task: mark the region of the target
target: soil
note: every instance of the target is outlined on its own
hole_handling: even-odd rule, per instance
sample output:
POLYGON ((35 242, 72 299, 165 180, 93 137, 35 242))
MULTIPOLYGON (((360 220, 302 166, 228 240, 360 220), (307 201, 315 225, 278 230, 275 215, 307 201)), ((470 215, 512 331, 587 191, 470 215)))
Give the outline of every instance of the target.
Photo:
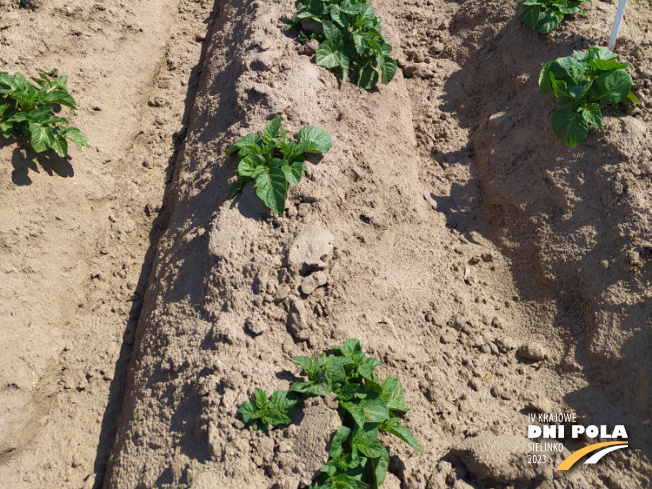
POLYGON ((301 374, 287 357, 318 354, 352 336, 360 339, 364 349, 384 362, 378 373, 400 377, 410 409, 404 420, 425 451, 419 454, 399 440, 382 437, 392 456, 387 489, 576 487, 637 488, 652 485, 651 383, 652 253, 652 147, 650 3, 631 0, 615 51, 628 61, 641 104, 605 108, 603 124, 578 148, 565 148, 549 130, 555 99, 537 89, 538 72, 545 62, 607 40, 617 3, 599 1, 546 37, 517 22, 518 2, 413 0, 372 1, 401 69, 392 82, 368 93, 315 64, 313 49, 282 29, 295 7, 293 0, 256 1, 149 0, 137 3, 0 0, 0 70, 30 74, 55 67, 66 75, 80 109, 69 118, 89 136, 93 149, 72 149, 68 159, 33 154, 20 139, 0 144, 0 223, 2 354, 0 365, 0 486, 16 488, 297 488, 307 486, 325 460, 330 435, 338 425, 337 409, 330 400, 309 400, 291 425, 262 433, 247 429, 235 413, 257 386, 268 392, 285 388, 301 374), (309 160, 302 184, 290 190, 285 215, 271 215, 249 187, 233 201, 226 198, 237 161, 223 152, 238 138, 260 129, 278 113, 291 134, 308 124, 324 127, 335 143, 325 157, 309 160), (570 453, 596 440, 564 440, 564 452, 542 451, 548 463, 528 464, 528 414, 575 413, 583 425, 625 425, 630 447, 566 473, 553 470, 570 453))

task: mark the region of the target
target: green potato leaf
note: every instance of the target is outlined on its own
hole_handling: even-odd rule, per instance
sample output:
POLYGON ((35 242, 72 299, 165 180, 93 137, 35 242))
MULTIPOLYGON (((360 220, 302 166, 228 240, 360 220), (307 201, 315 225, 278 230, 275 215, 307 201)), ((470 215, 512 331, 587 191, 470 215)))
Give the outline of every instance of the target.
POLYGON ((331 349, 343 356, 349 358, 353 358, 353 354, 358 353, 362 353, 361 345, 358 339, 352 338, 345 340, 344 345, 337 345, 331 346, 331 349))
POLYGON ((5 121, 0 123, 0 135, 1 133, 4 138, 9 138, 11 135, 13 131, 13 123, 5 121))
POLYGON ((351 444, 354 448, 367 457, 372 458, 377 458, 382 456, 386 449, 378 439, 378 428, 376 427, 366 430, 362 428, 355 429, 351 444))
POLYGON ((348 360, 340 357, 330 356, 325 365, 324 372, 328 380, 332 390, 334 390, 334 386, 338 384, 343 384, 346 380, 346 374, 344 366, 348 360))
POLYGON ((237 411, 241 416, 244 422, 248 424, 258 417, 258 413, 256 407, 252 403, 248 402, 244 402, 237 411))
POLYGON ((533 29, 537 29, 539 22, 539 16, 541 9, 541 3, 527 3, 526 1, 523 5, 519 16, 525 25, 533 29))
MULTIPOLYGON (((58 76, 55 80, 54 85, 58 88, 63 90, 66 89, 66 88, 68 77, 64 75, 60 76, 58 76)), ((42 77, 46 78, 45 74, 41 73, 42 77)))
POLYGON ((557 81, 563 81, 569 84, 579 84, 586 81, 586 70, 587 66, 586 63, 578 61, 574 57, 567 57, 559 58, 551 63, 549 69, 550 72, 557 81))
POLYGON ((364 33, 354 32, 351 35, 351 37, 353 42, 353 46, 355 51, 358 55, 362 55, 367 48, 370 39, 369 35, 365 35, 364 33))
POLYGON ((0 121, 2 121, 6 112, 8 115, 10 114, 12 105, 0 98, 0 121))
POLYGON ((639 100, 634 93, 630 91, 627 95, 627 99, 628 99, 634 103, 639 104, 640 102, 639 100))
POLYGON ((397 70, 397 64, 396 60, 384 55, 378 57, 379 65, 381 72, 381 84, 388 84, 394 77, 397 70))
POLYGON ((322 24, 326 40, 330 42, 337 47, 341 47, 342 39, 342 33, 338 27, 333 23, 329 21, 323 21, 322 24))
POLYGON ((69 123, 67 119, 62 117, 59 117, 54 114, 48 114, 37 119, 33 119, 33 121, 38 123, 41 124, 58 124, 60 123, 67 124, 69 123))
POLYGON ((13 87, 13 80, 11 76, 6 72, 0 72, 0 94, 8 93, 8 92, 12 91, 13 87))
POLYGON ((339 388, 337 392, 339 399, 343 401, 348 401, 354 398, 356 394, 359 390, 361 386, 357 383, 347 383, 339 388))
POLYGON ((623 69, 618 69, 600 75, 593 83, 592 95, 602 104, 619 103, 626 99, 632 85, 632 77, 623 69))
POLYGON ((62 89, 58 89, 53 91, 45 93, 44 103, 52 103, 62 105, 76 110, 76 103, 73 97, 66 90, 62 89))
POLYGON ((255 155, 249 155, 241 160, 236 170, 236 174, 240 177, 251 177, 260 162, 255 155))
POLYGON ((264 134, 270 138, 274 138, 278 137, 279 133, 282 123, 280 116, 276 115, 268 125, 264 129, 264 134))
POLYGON ((596 58, 589 61, 589 64, 597 70, 608 71, 623 69, 629 66, 629 62, 623 61, 619 61, 613 58, 607 60, 596 58))
POLYGON ((378 489, 385 480, 389 465, 389 455, 385 447, 382 447, 382 451, 380 457, 372 460, 373 476, 373 481, 372 486, 374 489, 378 489))
POLYGON ((269 400, 270 405, 276 409, 282 412, 287 412, 296 406, 299 400, 295 395, 287 391, 283 390, 276 390, 272 395, 269 400))
POLYGON ((541 92, 546 93, 551 92, 552 88, 550 77, 550 67, 553 62, 552 61, 545 64, 540 73, 538 82, 541 92))
POLYGON ((233 199, 243 188, 247 181, 243 180, 239 180, 229 186, 228 193, 228 197, 229 199, 233 199))
POLYGON ((358 85, 366 90, 370 90, 374 88, 377 84, 379 79, 378 73, 370 64, 359 70, 358 75, 358 85))
POLYGON ((399 379, 391 376, 388 376, 385 380, 382 385, 381 397, 385 402, 390 411, 407 412, 404 400, 404 393, 402 385, 399 379))
POLYGON ((315 370, 315 372, 321 372, 321 368, 325 365, 328 359, 328 356, 324 353, 322 353, 316 357, 313 361, 313 367, 315 370))
POLYGON ((567 15, 571 15, 579 12, 582 10, 577 6, 571 6, 563 7, 565 6, 560 6, 559 5, 558 10, 561 14, 567 15))
POLYGON ((330 9, 330 14, 332 21, 341 27, 346 28, 349 24, 347 15, 342 15, 339 5, 333 4, 330 9))
POLYGON ((327 396, 330 392, 330 387, 327 383, 323 382, 319 383, 315 381, 309 381, 307 382, 298 382, 294 383, 291 387, 291 391, 304 394, 308 394, 320 396, 327 396))
POLYGON ((40 123, 40 124, 44 123, 44 119, 49 116, 53 116, 52 110, 52 106, 47 106, 43 107, 39 107, 34 109, 29 112, 28 116, 29 120, 30 120, 36 123, 40 123))
POLYGON ((31 120, 30 115, 26 112, 18 112, 12 116, 7 119, 7 122, 16 122, 18 123, 27 121, 31 120))
POLYGON ((573 98, 577 100, 584 98, 587 93, 591 87, 593 83, 592 81, 588 81, 588 82, 576 85, 568 86, 568 94, 573 98))
POLYGON ((544 12, 540 13, 537 26, 537 30, 542 33, 546 34, 557 28, 563 19, 565 15, 561 12, 555 11, 551 8, 547 8, 544 12))
POLYGON ((374 380, 374 376, 373 372, 376 367, 382 365, 382 362, 374 358, 370 357, 364 357, 364 359, 359 363, 358 367, 358 371, 360 375, 366 379, 374 380))
POLYGON ((343 445, 347 440, 352 432, 351 428, 344 426, 340 426, 334 436, 329 449, 329 455, 334 458, 340 457, 344 451, 343 445))
POLYGON ((364 422, 368 422, 379 423, 389 418, 389 411, 387 405, 380 396, 374 392, 369 392, 365 400, 364 398, 359 401, 359 405, 362 409, 364 416, 364 422))
POLYGON ((519 16, 525 25, 538 31, 543 34, 547 34, 558 27, 564 19, 566 15, 572 15, 577 13, 584 14, 583 10, 579 9, 578 2, 563 0, 524 0, 522 4, 519 16))
POLYGON ((389 433, 397 437, 402 440, 416 450, 420 452, 424 452, 420 446, 409 430, 405 427, 401 425, 401 419, 397 417, 392 417, 380 425, 380 429, 389 433))
POLYGON ((268 207, 279 214, 283 214, 285 207, 285 203, 287 196, 287 189, 288 183, 281 167, 283 160, 275 159, 270 162, 269 166, 263 168, 263 170, 255 179, 257 187, 256 192, 258 196, 265 204, 268 207))
POLYGON ((265 410, 267 407, 268 401, 266 393, 261 389, 257 388, 255 390, 255 399, 256 407, 260 410, 265 410))
POLYGON ((58 156, 63 157, 67 156, 68 150, 68 143, 64 136, 57 134, 53 143, 52 148, 58 156))
POLYGON ((338 47, 329 41, 326 41, 320 45, 316 53, 316 60, 318 65, 328 68, 335 68, 341 66, 341 54, 338 47))
POLYGON ((315 126, 306 126, 300 130, 297 136, 301 153, 319 153, 324 154, 329 151, 333 144, 331 136, 324 130, 315 126))
POLYGON ((259 150, 258 144, 257 144, 260 139, 260 136, 256 134, 249 134, 236 142, 233 146, 229 148, 225 151, 228 156, 234 153, 239 151, 244 148, 248 149, 250 151, 255 152, 255 150, 259 150))
POLYGON ((37 124, 30 121, 27 126, 30 134, 30 143, 33 149, 38 153, 43 152, 53 147, 55 140, 51 126, 37 124))
POLYGON ((309 357, 305 356, 298 356, 288 359, 293 363, 299 366, 310 376, 313 371, 312 369, 313 361, 309 357))
POLYGON ((79 147, 91 147, 90 143, 88 139, 78 128, 74 127, 69 127, 64 130, 60 133, 63 135, 69 140, 71 141, 79 147))
POLYGON ((570 109, 560 109, 552 115, 551 120, 553 131, 557 137, 569 146, 576 146, 586 138, 589 130, 588 123, 579 113, 570 109))
POLYGON ((270 407, 267 412, 267 413, 262 419, 263 423, 270 424, 274 426, 284 424, 291 424, 291 419, 286 412, 281 411, 273 407, 270 407))
POLYGON ((608 49, 600 46, 593 46, 588 48, 584 55, 586 61, 590 61, 595 59, 604 60, 608 60, 617 59, 618 55, 612 52, 608 49))
POLYGON ((300 400, 296 395, 282 390, 274 392, 269 399, 263 390, 256 388, 254 398, 255 405, 247 401, 242 404, 238 410, 239 413, 245 423, 252 426, 256 430, 266 430, 270 424, 274 426, 282 424, 289 424, 294 416, 296 403, 300 400))
POLYGON ((322 487, 330 489, 368 489, 369 485, 357 479, 346 474, 339 474, 330 478, 328 485, 322 487))
POLYGON ((349 413, 354 420, 357 426, 363 426, 365 422, 365 413, 363 407, 359 403, 351 402, 340 402, 340 406, 349 413))
POLYGON ((583 118, 587 123, 595 126, 601 129, 602 125, 602 115, 598 103, 590 103, 585 106, 581 109, 581 113, 583 118))
POLYGON ((340 67, 342 71, 342 82, 344 83, 348 80, 350 69, 350 59, 348 55, 343 53, 341 53, 340 58, 340 67))
POLYGON ((23 75, 19 73, 15 73, 12 78, 12 83, 11 85, 13 90, 20 91, 28 91, 28 87, 31 86, 27 80, 23 75))

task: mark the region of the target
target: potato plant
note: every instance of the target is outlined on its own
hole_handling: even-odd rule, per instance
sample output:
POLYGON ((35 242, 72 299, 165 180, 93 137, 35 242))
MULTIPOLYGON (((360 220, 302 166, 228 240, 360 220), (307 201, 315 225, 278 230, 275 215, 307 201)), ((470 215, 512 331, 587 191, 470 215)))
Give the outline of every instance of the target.
POLYGON ((571 15, 577 13, 585 17, 585 11, 579 7, 579 3, 591 3, 591 0, 584 0, 580 1, 570 0, 523 0, 519 17, 525 25, 544 34, 546 34, 557 28, 564 19, 565 15, 571 15))
POLYGON ((309 0, 305 3, 299 2, 291 23, 287 28, 312 26, 313 32, 302 30, 301 39, 306 40, 310 37, 315 37, 321 42, 316 54, 316 63, 327 68, 338 70, 344 83, 351 76, 356 79, 358 85, 368 90, 373 89, 379 81, 383 84, 389 83, 395 75, 398 63, 391 57, 392 46, 386 42, 387 37, 382 35, 380 25, 381 19, 375 16, 373 8, 366 0, 309 0))
POLYGON ((255 404, 246 401, 238 410, 245 422, 255 429, 267 429, 267 425, 288 424, 291 420, 291 413, 297 401, 291 395, 310 396, 326 396, 332 392, 336 394, 339 402, 339 413, 343 423, 336 432, 329 448, 329 460, 322 468, 310 488, 317 489, 377 489, 385 480, 389 463, 389 454, 378 438, 379 432, 383 431, 396 436, 418 451, 423 451, 407 427, 401 425, 401 416, 409 410, 405 407, 403 387, 398 378, 387 376, 382 383, 373 370, 383 363, 363 353, 358 339, 347 339, 342 346, 332 346, 332 354, 322 353, 314 359, 304 356, 294 357, 289 360, 301 367, 307 376, 307 380, 292 384, 290 391, 277 391, 271 397, 269 402, 265 404, 267 398, 263 391, 256 389, 255 404), (269 408, 271 404, 281 407, 269 408))
POLYGON ((264 129, 263 134, 249 134, 235 143, 232 147, 226 150, 226 154, 230 155, 237 152, 240 161, 236 172, 238 179, 229 189, 229 198, 235 197, 249 181, 254 181, 257 187, 256 193, 266 206, 279 214, 284 213, 288 185, 293 186, 298 185, 305 170, 304 162, 306 153, 323 154, 329 151, 332 145, 332 139, 325 130, 314 126, 306 126, 299 131, 296 142, 289 139, 282 125, 281 118, 277 115, 264 129))
POLYGON ((558 110, 552 116, 551 122, 554 134, 568 146, 576 146, 588 136, 589 125, 602 127, 601 105, 615 104, 628 99, 636 104, 640 102, 631 90, 632 78, 625 69, 630 63, 619 59, 618 55, 603 47, 594 46, 583 52, 574 51, 572 56, 559 58, 546 64, 540 72, 539 81, 540 90, 544 93, 553 92, 560 106, 569 105, 569 107, 558 110))
POLYGON ((49 74, 41 73, 38 78, 32 77, 33 84, 18 72, 11 76, 6 72, 0 72, 0 133, 4 138, 8 138, 17 131, 27 137, 34 151, 41 153, 52 148, 59 156, 64 157, 68 152, 68 140, 80 147, 90 147, 89 141, 83 133, 76 127, 67 127, 68 119, 58 116, 54 111, 57 106, 64 106, 76 110, 76 102, 66 89, 67 76, 59 76, 56 69, 49 74))
POLYGON ((242 404, 238 411, 242 417, 244 422, 253 426, 255 430, 266 431, 270 425, 275 426, 283 424, 289 424, 294 416, 295 408, 300 399, 297 395, 281 390, 274 392, 269 399, 263 390, 256 388, 255 390, 254 403, 246 402, 242 404))

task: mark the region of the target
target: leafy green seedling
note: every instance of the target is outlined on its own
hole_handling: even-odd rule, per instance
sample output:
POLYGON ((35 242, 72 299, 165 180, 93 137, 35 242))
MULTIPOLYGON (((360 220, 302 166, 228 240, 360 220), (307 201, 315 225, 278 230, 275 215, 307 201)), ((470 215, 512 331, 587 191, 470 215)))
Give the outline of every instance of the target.
POLYGON ((522 5, 519 17, 528 27, 537 30, 541 33, 546 34, 557 28, 564 19, 565 15, 571 15, 579 12, 582 17, 586 15, 585 11, 579 7, 579 3, 592 3, 591 0, 583 0, 579 1, 569 0, 525 0, 522 5))
POLYGON ((62 158, 68 154, 68 140, 80 147, 91 147, 87 138, 77 127, 66 127, 68 120, 54 113, 54 108, 58 105, 76 109, 76 102, 66 89, 67 76, 59 76, 56 69, 49 74, 40 73, 39 78, 31 77, 35 85, 30 82, 20 73, 15 73, 12 77, 6 72, 0 72, 0 133, 5 138, 9 138, 14 131, 20 132, 27 137, 33 149, 39 154, 51 148, 62 158))
POLYGON ((321 42, 316 54, 316 63, 330 69, 336 69, 340 71, 344 83, 352 72, 358 85, 368 90, 373 89, 379 81, 384 84, 389 83, 395 75, 398 63, 391 57, 392 46, 386 42, 387 37, 382 35, 380 25, 381 19, 375 16, 373 8, 366 0, 309 0, 304 3, 298 3, 297 10, 292 19, 292 23, 285 28, 302 27, 307 22, 312 22, 319 32, 307 33, 303 30, 300 37, 304 41, 311 37, 316 38, 321 42))
POLYGON ((245 423, 252 426, 256 430, 266 431, 271 423, 272 426, 284 424, 289 424, 294 416, 295 406, 299 400, 298 396, 283 390, 275 391, 269 399, 263 390, 256 388, 254 403, 248 402, 244 402, 238 410, 245 423))
POLYGON ((246 401, 238 410, 245 422, 260 430, 267 429, 268 424, 288 424, 293 416, 289 412, 296 404, 292 395, 325 396, 333 392, 337 395, 339 403, 339 413, 343 423, 334 436, 329 449, 330 460, 322 467, 311 489, 377 489, 385 480, 389 463, 389 454, 378 438, 380 430, 394 435, 419 451, 423 451, 407 427, 401 425, 401 416, 408 411, 404 402, 404 393, 400 380, 389 375, 382 383, 373 370, 383 363, 363 353, 358 339, 347 339, 343 345, 332 346, 333 354, 322 353, 313 360, 305 356, 294 357, 289 360, 301 367, 308 376, 308 380, 293 383, 289 394, 285 391, 276 391, 268 401, 263 390, 256 389, 255 405, 246 401), (287 415, 280 414, 287 406, 287 415))
POLYGON ((323 154, 328 152, 332 145, 332 139, 325 130, 314 126, 306 126, 298 132, 296 142, 289 139, 282 125, 281 118, 277 115, 264 129, 263 134, 249 134, 235 143, 232 147, 226 150, 227 156, 237 152, 240 161, 236 172, 238 179, 229 189, 229 198, 235 197, 248 181, 255 181, 257 188, 256 193, 266 206, 279 214, 284 213, 288 184, 292 186, 298 185, 305 170, 304 162, 306 153, 323 154))
POLYGON ((332 346, 334 353, 330 355, 320 354, 314 361, 306 357, 295 357, 290 360, 302 367, 311 380, 293 384, 291 390, 298 392, 326 395, 330 392, 335 392, 338 398, 341 418, 345 424, 337 432, 329 449, 330 461, 321 468, 321 473, 312 487, 316 489, 339 488, 378 488, 385 479, 389 462, 389 454, 378 438, 379 430, 395 435, 418 451, 423 451, 407 427, 401 425, 401 416, 408 411, 405 405, 402 385, 396 377, 388 376, 382 383, 373 370, 383 363, 363 353, 358 339, 349 339, 339 346, 332 346))
POLYGON ((620 60, 618 55, 603 47, 590 47, 586 52, 573 51, 573 56, 559 58, 546 64, 542 69, 539 76, 539 87, 543 93, 553 92, 559 100, 558 105, 562 106, 570 104, 570 108, 563 108, 554 113, 551 120, 553 130, 556 136, 568 146, 576 146, 588 136, 589 125, 602 127, 601 105, 618 103, 628 99, 636 104, 640 102, 631 90, 632 78, 625 69, 630 62, 620 60))

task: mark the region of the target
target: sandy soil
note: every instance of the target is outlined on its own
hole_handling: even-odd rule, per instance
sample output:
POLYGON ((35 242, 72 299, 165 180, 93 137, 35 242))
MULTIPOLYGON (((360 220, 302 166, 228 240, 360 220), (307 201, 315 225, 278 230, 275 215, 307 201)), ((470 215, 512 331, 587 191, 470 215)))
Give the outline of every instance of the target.
POLYGON ((0 483, 3 487, 138 488, 162 487, 295 489, 307 485, 318 469, 338 417, 332 405, 318 401, 308 404, 291 426, 264 434, 244 429, 235 411, 259 387, 269 392, 287 386, 300 372, 285 359, 296 354, 313 356, 348 337, 359 337, 365 349, 384 361, 381 371, 401 378, 410 410, 404 420, 426 451, 419 455, 397 440, 385 439, 392 456, 387 488, 583 487, 634 488, 652 484, 652 433, 650 429, 652 245, 650 202, 652 112, 648 105, 652 75, 649 1, 630 1, 617 50, 629 62, 642 105, 606 108, 604 129, 594 130, 579 149, 564 148, 552 135, 548 121, 556 102, 538 91, 536 80, 542 63, 607 39, 616 4, 602 0, 546 38, 516 22, 518 3, 469 0, 463 2, 373 1, 402 69, 393 82, 369 93, 349 84, 341 86, 333 74, 315 64, 313 51, 282 31, 295 2, 152 0, 127 5, 112 1, 66 3, 53 0, 22 2, 0 0, 0 70, 30 73, 54 67, 67 74, 80 109, 71 119, 91 138, 92 150, 73 150, 67 160, 36 156, 13 140, 0 146, 0 156, 7 162, 0 177, 2 365, 0 389, 0 483), (333 135, 334 147, 322 160, 312 160, 307 177, 290 195, 285 216, 271 216, 248 190, 234 201, 225 200, 236 162, 223 151, 239 137, 259 130, 277 113, 290 131, 317 124, 333 135), (626 425, 631 448, 610 454, 600 464, 562 473, 552 470, 564 457, 590 441, 568 442, 563 453, 547 453, 549 464, 528 465, 527 414, 575 412, 585 424, 626 425), (302 285, 317 268, 328 276, 326 284, 307 295, 302 285), (296 259, 290 249, 322 250, 314 261, 296 259))
POLYGON ((69 159, 37 156, 16 141, 0 142, 0 188, 0 246, 2 278, 0 313, 2 355, 0 359, 0 487, 92 487, 100 484, 111 445, 136 325, 158 234, 166 227, 164 191, 171 178, 196 87, 204 36, 214 11, 208 2, 148 1, 128 5, 115 1, 71 2, 48 1, 28 2, 0 1, 0 70, 32 74, 55 67, 69 76, 69 87, 80 109, 69 118, 89 136, 93 149, 72 149, 69 159))

